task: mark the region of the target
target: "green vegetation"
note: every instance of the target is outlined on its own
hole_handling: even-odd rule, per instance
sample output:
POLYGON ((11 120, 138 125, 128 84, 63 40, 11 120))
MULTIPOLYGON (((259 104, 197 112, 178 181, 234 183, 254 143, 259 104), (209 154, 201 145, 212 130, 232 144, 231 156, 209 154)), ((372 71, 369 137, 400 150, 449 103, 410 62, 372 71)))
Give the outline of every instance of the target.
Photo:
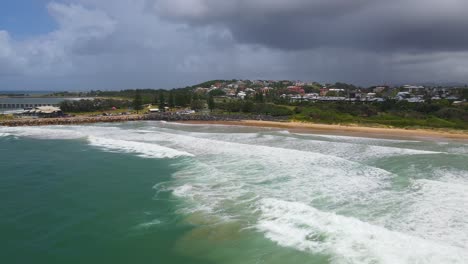
POLYGON ((468 129, 468 106, 463 106, 457 107, 451 106, 449 101, 441 100, 438 102, 422 103, 395 102, 390 100, 382 103, 334 103, 330 102, 322 103, 304 103, 296 106, 292 119, 299 121, 303 121, 332 124, 351 124, 353 123, 365 125, 382 125, 394 127, 415 127, 438 128, 468 129))
POLYGON ((213 90, 209 92, 209 96, 223 96, 227 94, 224 91, 220 90, 216 89, 218 90, 213 90))
POLYGON ((164 111, 165 104, 165 100, 164 93, 160 91, 159 94, 159 109, 160 111, 164 111))
MULTIPOLYGON (((434 93, 420 94, 427 102, 411 103, 407 101, 396 101, 388 98, 393 98, 403 87, 391 89, 387 86, 377 91, 378 96, 384 98, 383 102, 349 101, 334 102, 330 101, 322 102, 291 102, 287 96, 298 92, 287 88, 291 86, 300 85, 306 93, 319 93, 322 87, 342 89, 328 92, 327 96, 352 96, 349 94, 374 93, 376 87, 364 88, 345 83, 321 84, 316 82, 304 84, 299 84, 289 81, 214 80, 191 86, 169 90, 156 90, 148 89, 113 91, 92 91, 84 95, 108 99, 69 101, 62 103, 61 108, 66 112, 84 112, 105 111, 115 107, 119 109, 127 109, 130 105, 137 111, 141 110, 140 106, 146 104, 158 105, 159 109, 164 112, 166 106, 172 109, 189 107, 197 111, 207 110, 221 114, 241 113, 246 114, 257 114, 288 117, 292 120, 331 124, 359 124, 369 126, 379 125, 395 127, 415 127, 438 128, 468 129, 468 108, 466 103, 454 105, 452 100, 431 100, 434 93), (243 100, 236 97, 226 96, 243 91, 247 94, 243 100), (195 92, 197 88, 206 88, 200 89, 195 92)), ((450 95, 455 95, 462 100, 468 98, 468 87, 452 89, 450 95)))
POLYGON ((72 112, 86 112, 105 111, 110 110, 115 107, 117 109, 126 109, 132 105, 131 101, 126 100, 112 99, 103 99, 87 100, 81 99, 83 100, 71 101, 67 100, 60 103, 60 107, 63 111, 67 113, 72 112))
POLYGON ((11 120, 15 118, 13 117, 15 116, 11 115, 0 114, 0 121, 11 120))
POLYGON ((215 109, 215 103, 214 99, 212 95, 209 95, 208 102, 208 107, 211 112, 215 109))
POLYGON ((274 116, 290 116, 294 113, 291 109, 285 106, 276 105, 271 103, 256 103, 252 101, 248 100, 245 101, 241 100, 229 100, 229 101, 218 103, 216 104, 216 108, 229 113, 235 113, 240 112, 250 114, 262 114, 274 116))
MULTIPOLYGON (((185 107, 190 105, 191 101, 191 90, 184 88, 179 89, 167 90, 159 89, 161 90, 147 89, 138 89, 142 99, 142 104, 159 104, 162 102, 169 104, 170 91, 172 94, 172 103, 176 106, 185 107)), ((134 100, 135 96, 137 90, 124 90, 120 91, 92 91, 87 94, 88 96, 104 98, 116 98, 130 100, 134 100)))
POLYGON ((133 109, 137 111, 137 113, 141 110, 143 109, 143 104, 141 95, 139 90, 136 90, 135 95, 135 97, 133 101, 133 109))

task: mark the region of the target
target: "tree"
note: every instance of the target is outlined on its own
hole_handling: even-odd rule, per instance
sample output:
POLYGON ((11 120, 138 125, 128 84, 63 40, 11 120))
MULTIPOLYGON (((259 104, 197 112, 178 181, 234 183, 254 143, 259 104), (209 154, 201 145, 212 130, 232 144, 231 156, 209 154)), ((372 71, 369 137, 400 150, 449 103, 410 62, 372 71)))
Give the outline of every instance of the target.
POLYGON ((468 89, 465 85, 465 88, 462 88, 460 93, 461 95, 461 99, 465 99, 468 100, 468 89))
POLYGON ((212 112, 215 107, 215 103, 214 99, 212 95, 210 95, 208 99, 208 107, 211 112, 212 112))
POLYGON ((251 101, 245 101, 244 103, 243 101, 242 108, 242 112, 247 113, 249 113, 253 111, 254 107, 254 103, 251 101))
POLYGON ((175 100, 174 95, 172 89, 169 93, 169 96, 168 101, 169 107, 174 108, 175 106, 175 100))
POLYGON ((262 103, 264 102, 263 93, 261 92, 259 92, 255 94, 254 99, 256 102, 262 103))
POLYGON ((142 98, 139 90, 137 89, 135 93, 135 97, 133 101, 133 106, 134 110, 136 110, 138 114, 139 109, 140 110, 144 109, 143 108, 142 103, 143 105, 142 100, 142 98))
POLYGON ((203 109, 205 105, 205 101, 203 100, 193 100, 191 103, 191 109, 197 111, 201 110, 203 109))
POLYGON ((164 111, 165 101, 164 95, 162 91, 159 94, 159 109, 160 111, 164 111))
POLYGON ((211 96, 222 96, 226 95, 226 91, 225 93, 224 91, 219 89, 216 89, 209 92, 210 97, 211 96))
POLYGON ((156 93, 153 98, 153 102, 151 102, 155 105, 157 105, 159 101, 158 99, 158 95, 156 93))

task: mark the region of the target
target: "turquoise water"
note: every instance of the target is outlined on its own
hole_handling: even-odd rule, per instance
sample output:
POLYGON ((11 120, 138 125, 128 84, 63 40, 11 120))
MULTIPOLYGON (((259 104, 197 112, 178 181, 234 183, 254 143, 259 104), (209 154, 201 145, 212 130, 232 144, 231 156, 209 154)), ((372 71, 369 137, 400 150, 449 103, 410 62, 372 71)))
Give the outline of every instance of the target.
POLYGON ((468 146, 466 142, 427 140, 392 140, 292 133, 282 130, 224 126, 183 125, 160 122, 137 122, 122 124, 99 124, 83 126, 0 128, 0 231, 2 235, 0 257, 4 263, 468 263, 468 146))

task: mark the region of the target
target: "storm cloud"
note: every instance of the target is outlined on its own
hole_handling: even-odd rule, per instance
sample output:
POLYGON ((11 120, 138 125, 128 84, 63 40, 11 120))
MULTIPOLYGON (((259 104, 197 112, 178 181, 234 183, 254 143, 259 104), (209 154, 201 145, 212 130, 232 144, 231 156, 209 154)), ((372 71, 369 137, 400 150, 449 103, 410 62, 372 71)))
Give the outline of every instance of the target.
POLYGON ((116 89, 144 87, 163 88, 182 86, 214 78, 293 79, 327 82, 342 81, 365 85, 411 82, 468 82, 468 36, 465 32, 468 27, 468 2, 460 0, 437 1, 433 0, 259 0, 116 0, 110 1, 64 0, 48 3, 46 7, 57 26, 48 33, 17 39, 14 33, 0 25, 0 89, 116 89))
POLYGON ((391 51, 455 51, 466 50, 468 45, 468 35, 465 31, 468 27, 468 2, 461 0, 438 1, 432 0, 356 0, 352 1, 342 0, 295 0, 291 1, 271 0, 247 0, 227 1, 205 0, 159 0, 154 5, 156 12, 162 17, 195 25, 220 25, 229 29, 237 42, 259 44, 274 48, 290 50, 324 47, 353 48, 366 50, 391 51))

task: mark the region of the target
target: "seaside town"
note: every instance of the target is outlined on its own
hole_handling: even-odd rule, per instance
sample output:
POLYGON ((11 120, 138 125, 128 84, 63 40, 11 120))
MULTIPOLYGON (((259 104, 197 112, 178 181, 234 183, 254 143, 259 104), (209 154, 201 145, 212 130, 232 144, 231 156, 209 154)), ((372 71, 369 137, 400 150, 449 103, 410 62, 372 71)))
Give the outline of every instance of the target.
POLYGON ((454 86, 455 87, 435 86, 406 85, 395 87, 391 87, 387 85, 374 86, 367 88, 363 88, 348 84, 343 83, 327 84, 323 85, 316 82, 288 81, 264 81, 260 80, 250 81, 240 81, 225 82, 219 81, 212 84, 208 87, 197 87, 193 92, 203 94, 215 93, 218 95, 233 98, 243 99, 260 94, 267 97, 270 93, 279 96, 290 101, 355 101, 382 102, 388 99, 418 103, 428 100, 439 100, 443 99, 452 100, 457 104, 461 104, 466 99, 468 91, 468 87, 464 87, 454 86))
POLYGON ((53 121, 26 121, 33 119, 61 118, 57 123, 77 123, 137 120, 242 120, 251 119, 266 120, 270 119, 339 124, 357 123, 362 124, 379 124, 388 126, 405 127, 417 126, 426 127, 443 127, 465 129, 468 123, 468 112, 467 108, 468 90, 467 86, 438 86, 404 85, 400 86, 378 85, 365 88, 345 83, 323 84, 316 82, 249 80, 213 80, 193 86, 169 90, 140 89, 116 91, 62 92, 56 92, 39 95, 22 94, 0 96, 0 120, 2 125, 32 124, 49 124, 53 121))
POLYGON ((0 259, 6 264, 152 264, 468 264, 468 0, 153 0, 2 0, 0 7, 0 225, 2 240, 0 259))

